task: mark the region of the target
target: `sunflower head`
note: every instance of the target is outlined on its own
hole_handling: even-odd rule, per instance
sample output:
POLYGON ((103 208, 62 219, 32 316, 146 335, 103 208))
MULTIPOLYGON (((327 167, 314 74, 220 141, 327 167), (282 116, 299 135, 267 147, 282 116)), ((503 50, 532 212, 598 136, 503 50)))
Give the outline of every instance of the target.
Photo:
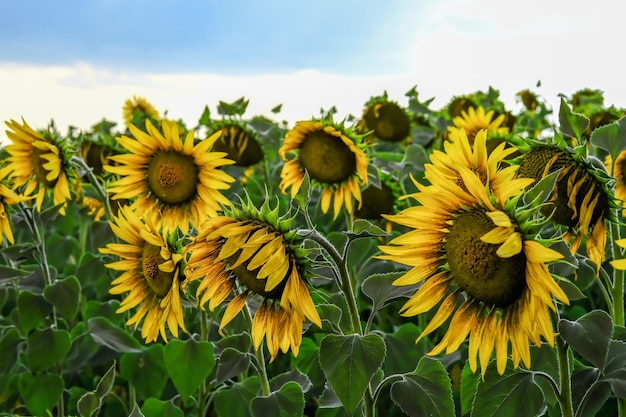
POLYGON ((149 101, 142 97, 138 96, 134 96, 126 100, 122 109, 123 119, 127 127, 130 127, 131 125, 143 127, 148 120, 154 123, 158 123, 160 119, 159 113, 153 105, 149 101))
POLYGON ((453 117, 453 123, 456 128, 464 128, 471 144, 477 132, 484 129, 491 133, 502 135, 505 135, 509 133, 509 127, 505 126, 504 124, 507 119, 507 115, 505 113, 501 113, 496 117, 494 119, 495 110, 485 111, 484 107, 480 106, 476 108, 471 106, 467 111, 461 111, 461 116, 453 117))
POLYGON ((217 152, 223 152, 227 154, 227 158, 233 160, 236 166, 248 167, 256 164, 263 160, 264 154, 257 134, 253 131, 245 126, 243 123, 233 119, 229 119, 213 124, 212 129, 213 134, 220 131, 221 135, 215 142, 212 149, 217 152))
POLYGON ((622 215, 626 217, 626 150, 624 150, 618 155, 614 165, 610 155, 605 156, 605 164, 608 172, 616 179, 614 184, 615 190, 615 196, 621 206, 625 209, 622 215))
POLYGON ((14 186, 8 177, 7 179, 8 171, 0 169, 0 245, 4 242, 5 237, 10 244, 14 244, 14 237, 12 232, 11 223, 10 207, 13 205, 30 200, 33 197, 30 197, 19 195, 14 192, 14 186))
POLYGON ((361 207, 355 210, 355 216, 361 218, 376 220, 382 218, 382 215, 397 213, 398 199, 401 193, 400 186, 395 178, 391 174, 384 172, 380 172, 380 184, 378 185, 371 183, 361 191, 362 202, 361 207))
POLYGON ((410 139, 411 129, 411 119, 406 109, 400 106, 397 102, 389 100, 386 95, 371 98, 366 104, 361 121, 358 129, 364 133, 368 133, 367 140, 377 140, 385 142, 400 142, 410 139))
POLYGON ((303 183, 305 170, 309 175, 314 187, 322 189, 321 206, 323 213, 327 212, 334 196, 333 214, 335 219, 343 206, 349 214, 353 212, 353 199, 361 205, 361 186, 368 184, 368 158, 364 151, 363 136, 357 134, 350 128, 344 127, 343 123, 339 124, 334 123, 330 117, 319 120, 300 121, 290 130, 286 133, 283 144, 279 150, 279 154, 286 162, 281 171, 280 189, 284 194, 290 187, 292 199, 297 193, 303 183))
POLYGON ((184 321, 179 281, 181 272, 182 246, 178 241, 179 231, 169 233, 152 220, 153 216, 143 216, 137 206, 126 206, 119 209, 119 216, 115 217, 111 225, 113 231, 122 243, 110 243, 104 248, 100 248, 101 253, 114 256, 120 259, 109 263, 105 267, 120 272, 119 276, 112 281, 111 294, 126 294, 116 313, 122 313, 136 308, 135 314, 127 321, 127 325, 134 325, 136 330, 141 323, 141 335, 148 342, 155 342, 161 334, 163 341, 167 341, 166 327, 177 338, 179 328, 186 332, 184 321))
POLYGON ((569 147, 561 136, 556 136, 548 142, 527 140, 521 149, 523 153, 519 166, 519 176, 539 180, 554 172, 558 171, 556 183, 549 199, 542 209, 543 214, 550 217, 553 222, 568 227, 568 237, 574 238, 570 248, 573 254, 577 252, 583 238, 586 239, 587 256, 595 263, 597 271, 605 259, 606 227, 605 221, 615 221, 613 209, 618 207, 611 189, 613 180, 608 174, 601 162, 592 156, 587 156, 585 144, 573 148, 569 147))
MULTIPOLYGON (((387 218, 409 228, 408 232, 391 240, 388 245, 379 247, 383 253, 379 258, 391 260, 412 268, 393 283, 399 286, 423 284, 401 309, 403 316, 413 316, 427 312, 440 305, 418 340, 433 332, 450 319, 448 329, 430 354, 449 353, 456 351, 465 340, 469 338, 468 360, 473 371, 480 365, 483 376, 494 351, 499 374, 503 374, 509 355, 509 344, 514 367, 522 361, 530 367, 530 342, 540 346, 542 338, 553 346, 554 335, 548 309, 557 309, 553 297, 568 304, 567 297, 554 280, 547 268, 547 264, 562 258, 561 254, 534 240, 536 224, 525 220, 532 216, 519 213, 517 209, 524 183, 516 182, 515 189, 507 191, 509 198, 496 195, 477 173, 459 164, 458 169, 463 180, 462 184, 439 175, 428 175, 431 184, 426 186, 416 183, 420 192, 407 196, 417 200, 419 204, 387 218)), ((433 169, 441 160, 435 160, 426 170, 433 169)))
POLYGON ((310 264, 308 252, 303 246, 303 238, 294 230, 290 230, 293 218, 288 215, 279 216, 278 207, 271 208, 267 199, 259 210, 249 200, 241 203, 241 209, 233 207, 225 208, 223 215, 209 219, 203 225, 195 239, 187 247, 188 258, 186 271, 187 283, 200 280, 196 295, 202 309, 207 303, 211 312, 231 295, 234 295, 225 310, 219 327, 220 332, 246 305, 247 298, 257 297, 263 300, 254 315, 251 331, 255 349, 259 348, 264 337, 273 361, 280 349, 284 354, 290 349, 297 356, 302 337, 302 324, 306 318, 321 328, 321 321, 307 288, 306 278, 310 264))
POLYGON ((64 216, 67 203, 71 198, 71 194, 79 189, 79 184, 76 172, 70 161, 74 151, 70 142, 59 137, 58 133, 51 127, 45 131, 34 131, 23 119, 21 124, 14 120, 5 123, 9 128, 6 133, 11 143, 5 148, 9 156, 5 161, 5 165, 2 169, 0 176, 10 178, 16 188, 22 187, 21 193, 26 196, 35 198, 37 210, 41 210, 42 205, 46 196, 52 194, 53 205, 59 205, 59 213, 64 216))
POLYGON ((122 136, 117 138, 118 143, 128 152, 108 158, 116 165, 106 165, 105 170, 120 177, 111 183, 109 190, 114 200, 123 199, 135 200, 142 211, 149 212, 163 220, 165 229, 170 232, 179 226, 184 233, 188 232, 190 224, 196 227, 208 216, 216 216, 222 205, 229 205, 229 200, 220 192, 229 188, 233 178, 221 170, 222 166, 232 164, 231 160, 225 158, 225 153, 212 151, 212 147, 220 132, 198 143, 194 142, 194 130, 190 131, 181 139, 179 132, 179 124, 174 121, 163 121, 161 131, 147 121, 145 132, 131 125, 129 129, 134 137, 122 136))

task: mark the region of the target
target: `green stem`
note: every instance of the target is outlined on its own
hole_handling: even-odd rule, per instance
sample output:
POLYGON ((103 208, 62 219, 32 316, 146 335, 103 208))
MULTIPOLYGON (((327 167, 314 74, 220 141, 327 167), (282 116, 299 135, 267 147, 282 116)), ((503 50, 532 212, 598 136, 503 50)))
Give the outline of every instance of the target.
POLYGON ((363 335, 359 314, 354 291, 348 270, 345 261, 334 245, 314 229, 307 237, 319 244, 329 256, 331 261, 335 265, 336 272, 339 276, 338 283, 345 296, 352 327, 351 332, 363 335))
MULTIPOLYGON (((613 284, 611 290, 613 301, 613 321, 615 326, 624 326, 625 322, 624 307, 624 275, 626 271, 613 268, 613 284)), ((619 246, 614 243, 616 240, 620 239, 620 229, 618 224, 614 222, 610 222, 611 230, 610 239, 613 243, 612 250, 613 259, 621 259, 624 255, 619 246)))
MULTIPOLYGON (((556 345, 558 358, 560 383, 560 391, 557 395, 563 417, 574 417, 571 387, 571 377, 568 353, 568 348, 564 340, 558 334, 556 337, 556 345)), ((554 321, 555 325, 558 325, 559 319, 559 315, 557 311, 556 313, 553 313, 554 321)))
MULTIPOLYGON (((206 397, 207 393, 207 382, 205 378, 198 388, 198 396, 197 400, 198 416, 202 416, 206 415, 206 410, 205 408, 207 405, 206 397)), ((201 314, 201 318, 200 322, 201 326, 200 341, 208 341, 208 334, 207 317, 205 309, 200 309, 201 314)))
MULTIPOLYGON (((261 344, 258 349, 255 349, 255 354, 257 361, 257 371, 259 378, 263 395, 268 397, 271 393, 264 355, 263 348, 263 344, 261 344)), ((247 305, 247 303, 242 310, 250 331, 252 331, 252 317, 247 305)))

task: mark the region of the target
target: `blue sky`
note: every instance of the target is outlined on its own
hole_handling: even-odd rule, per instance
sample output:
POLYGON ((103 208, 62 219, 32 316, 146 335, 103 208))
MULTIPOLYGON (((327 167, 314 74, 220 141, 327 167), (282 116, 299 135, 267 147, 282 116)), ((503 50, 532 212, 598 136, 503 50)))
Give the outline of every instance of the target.
MULTIPOLYGON (((266 114, 277 104, 284 104, 280 117, 291 122, 318 116, 320 108, 337 107, 339 115, 359 115, 367 99, 387 91, 391 99, 406 104, 405 93, 416 86, 422 99, 434 98, 433 106, 443 106, 455 96, 495 87, 509 107, 515 106, 515 92, 529 88, 557 108, 560 94, 569 95, 584 87, 604 90, 606 104, 626 108, 626 62, 623 58, 623 17, 626 13, 626 3, 609 0, 526 0, 520 3, 497 0, 262 0, 169 0, 22 0, 3 3, 0 21, 0 120, 24 118, 35 128, 44 128, 52 118, 62 131, 70 124, 86 130, 104 118, 121 124, 123 102, 134 95, 146 97, 158 110, 194 126, 206 104, 213 111, 220 100, 233 101, 245 95, 250 101, 247 115, 266 114)), ((4 129, 0 129, 0 142, 4 139, 4 129)))
POLYGON ((247 74, 271 71, 283 72, 311 68, 355 75, 372 74, 382 71, 398 71, 407 66, 403 48, 420 20, 429 3, 409 0, 378 2, 358 0, 320 0, 312 1, 290 0, 231 0, 227 1, 205 0, 132 0, 63 0, 48 2, 37 0, 22 0, 5 4, 0 19, 0 48, 3 60, 37 64, 57 65, 80 60, 115 68, 179 72, 192 71, 227 72, 231 74, 247 74))

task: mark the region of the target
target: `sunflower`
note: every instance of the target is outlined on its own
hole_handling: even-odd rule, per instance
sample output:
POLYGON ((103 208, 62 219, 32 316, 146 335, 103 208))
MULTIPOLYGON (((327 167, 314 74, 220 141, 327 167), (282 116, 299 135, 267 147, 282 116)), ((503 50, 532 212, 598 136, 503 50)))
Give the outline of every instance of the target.
POLYGON ((613 162, 611 156, 607 155, 605 159, 605 163, 607 170, 616 180, 614 184, 615 190, 615 196, 621 206, 624 208, 623 215, 626 216, 626 150, 623 150, 617 157, 615 165, 613 167, 613 162))
POLYGON ((598 168, 602 163, 580 154, 585 151, 585 145, 578 146, 575 150, 566 145, 562 137, 555 137, 554 142, 542 142, 527 140, 518 172, 520 177, 532 178, 538 181, 553 172, 558 171, 556 184, 547 204, 542 209, 543 215, 550 216, 554 223, 567 227, 566 240, 571 244, 570 249, 573 255, 577 253, 583 238, 586 238, 586 251, 589 258, 596 266, 597 274, 605 258, 606 232, 605 220, 612 220, 611 209, 617 207, 609 185, 611 180, 603 166, 598 168))
POLYGON ((473 373, 477 368, 477 359, 481 368, 483 377, 494 350, 498 372, 502 374, 506 367, 510 341, 512 361, 516 369, 521 361, 530 368, 530 341, 539 347, 542 338, 554 346, 554 334, 548 309, 557 310, 553 297, 567 304, 569 300, 548 271, 546 263, 562 258, 561 254, 534 240, 528 224, 517 220, 515 206, 525 183, 517 181, 517 186, 500 191, 495 196, 479 175, 466 166, 458 165, 463 184, 437 176, 432 177, 429 187, 414 182, 419 191, 409 196, 421 203, 387 218, 412 230, 395 238, 379 249, 385 254, 378 257, 410 266, 410 270, 393 283, 400 286, 424 283, 401 309, 402 316, 414 316, 429 311, 439 304, 439 308, 419 337, 418 341, 441 326, 452 316, 446 333, 429 354, 454 353, 469 336, 468 360, 473 373), (497 201, 506 201, 503 207, 497 201))
POLYGON ((361 136, 354 134, 351 129, 344 128, 342 124, 336 125, 329 119, 319 120, 299 121, 285 136, 284 143, 279 150, 280 156, 286 161, 281 172, 281 180, 279 187, 284 194, 290 186, 292 199, 297 193, 304 179, 304 173, 307 171, 314 185, 323 189, 321 200, 321 208, 323 213, 327 212, 334 194, 333 210, 335 219, 344 205, 347 212, 352 214, 353 208, 353 198, 361 204, 361 185, 367 185, 368 158, 360 146, 361 136), (289 160, 285 154, 291 152, 295 157, 289 160))
POLYGON ((304 239, 288 229, 293 218, 279 217, 277 209, 270 209, 267 199, 259 210, 250 202, 242 203, 242 209, 226 208, 223 216, 211 218, 203 225, 193 242, 185 249, 190 253, 186 270, 186 283, 201 280, 197 290, 198 303, 204 310, 206 303, 211 311, 224 302, 230 295, 234 295, 225 310, 219 326, 219 332, 246 306, 246 300, 257 296, 262 300, 254 315, 251 331, 254 347, 258 350, 264 338, 273 362, 280 349, 284 354, 291 350, 297 357, 302 338, 303 320, 307 319, 321 328, 321 321, 307 288, 305 280, 309 264, 307 253, 302 246, 304 239))
POLYGON ((159 113, 153 105, 143 97, 134 96, 125 101, 122 111, 124 121, 127 127, 134 125, 142 125, 143 122, 151 119, 156 122, 160 121, 159 113))
POLYGON ((64 216, 67 203, 71 198, 70 184, 76 182, 76 174, 70 163, 70 151, 49 132, 40 133, 33 130, 22 118, 22 125, 14 120, 5 123, 11 130, 5 131, 12 143, 5 148, 10 156, 5 159, 6 164, 0 171, 0 178, 9 177, 13 182, 14 187, 18 188, 24 186, 22 193, 25 197, 35 196, 37 211, 41 210, 44 199, 47 194, 52 193, 54 206, 60 205, 59 213, 64 216))
POLYGON ((10 244, 14 244, 14 238, 11 226, 9 210, 9 206, 22 202, 27 201, 32 197, 25 197, 17 194, 12 190, 13 186, 6 178, 7 171, 3 172, 0 169, 0 245, 4 242, 5 235, 7 240, 10 244))
POLYGON ((111 184, 109 191, 114 199, 135 199, 141 212, 150 212, 163 219, 166 232, 174 230, 179 227, 183 233, 188 234, 190 222, 196 228, 208 216, 216 216, 222 205, 230 202, 221 194, 220 190, 225 190, 234 179, 219 168, 233 162, 224 158, 225 154, 221 152, 212 152, 211 147, 219 136, 219 132, 194 145, 194 131, 190 131, 182 140, 179 135, 178 122, 162 121, 163 134, 147 120, 146 133, 132 125, 128 127, 134 138, 122 136, 116 140, 130 153, 112 156, 108 159, 118 164, 105 166, 105 170, 121 176, 111 184))
POLYGON ((505 135, 509 133, 509 128, 502 125, 505 122, 506 114, 501 114, 492 120, 495 112, 494 110, 487 111, 481 106, 477 107, 479 108, 469 107, 468 111, 462 110, 461 112, 461 116, 454 117, 453 122, 455 127, 465 129, 467 135, 471 143, 473 143, 474 137, 478 131, 485 129, 491 133, 495 133, 501 135, 505 135))
POLYGON ((111 227, 116 236, 126 243, 110 243, 104 248, 99 249, 100 253, 118 256, 120 260, 104 265, 113 270, 123 272, 112 283, 111 294, 119 294, 128 293, 116 312, 123 313, 138 306, 134 315, 127 321, 127 325, 134 325, 135 330, 142 321, 141 335, 147 343, 156 341, 159 335, 167 342, 166 326, 174 337, 178 337, 179 327, 186 332, 183 316, 179 282, 182 254, 182 247, 171 241, 177 237, 176 234, 165 234, 149 216, 143 217, 136 206, 126 206, 119 209, 119 216, 114 218, 111 227))
POLYGON ((213 150, 219 152, 226 152, 227 158, 233 160, 236 166, 248 167, 256 164, 263 160, 264 155, 257 134, 248 128, 243 124, 235 120, 226 120, 216 123, 212 128, 212 132, 215 133, 221 130, 221 135, 215 142, 213 146, 213 150))
POLYGON ((368 135, 368 139, 371 138, 386 142, 400 142, 410 138, 411 128, 411 119, 407 111, 394 101, 388 100, 386 94, 383 96, 371 98, 366 104, 360 124, 359 130, 368 135))

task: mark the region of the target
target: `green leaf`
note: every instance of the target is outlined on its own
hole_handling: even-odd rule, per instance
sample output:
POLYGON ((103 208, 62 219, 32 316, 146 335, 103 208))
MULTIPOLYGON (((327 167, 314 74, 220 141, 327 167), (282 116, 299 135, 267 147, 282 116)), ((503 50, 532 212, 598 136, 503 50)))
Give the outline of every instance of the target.
POLYGON ((204 341, 198 341, 191 338, 183 341, 178 339, 171 340, 165 347, 164 352, 165 366, 173 383, 183 400, 186 400, 209 375, 215 366, 215 359, 213 355, 213 347, 211 343, 204 341))
POLYGON ((611 385, 606 382, 598 382, 599 373, 596 368, 588 368, 581 371, 575 372, 572 376, 572 395, 574 402, 575 415, 578 417, 596 417, 598 412, 611 394, 611 385), (582 402, 583 398, 586 402, 582 402))
POLYGON ((469 363, 467 360, 462 370, 461 381, 460 399, 461 401, 461 414, 464 416, 468 415, 471 411, 478 385, 481 379, 480 374, 471 370, 469 363))
POLYGON ((203 112, 199 120, 199 125, 207 126, 207 127, 211 125, 211 119, 209 106, 205 105, 203 112))
POLYGON ((32 271, 22 270, 22 269, 7 267, 9 266, 0 265, 0 281, 8 281, 17 278, 21 277, 26 276, 32 273, 32 271))
POLYGON ((18 389, 26 407, 30 413, 35 416, 47 416, 54 407, 62 394, 64 387, 64 381, 59 375, 47 373, 38 374, 28 373, 19 374, 18 385, 18 389))
POLYGON ((268 397, 257 397, 252 400, 251 405, 251 412, 254 417, 276 416, 279 417, 302 417, 305 403, 301 385, 293 381, 285 384, 277 391, 272 392, 268 397))
POLYGON ((70 350, 71 346, 71 338, 69 332, 65 330, 57 330, 50 328, 45 328, 47 329, 34 331, 27 337, 26 362, 32 372, 37 372, 46 371, 65 357, 70 350))
POLYGON ((216 383, 220 384, 233 377, 247 370, 250 364, 250 353, 245 353, 233 348, 225 348, 222 352, 217 363, 216 383))
POLYGON ((393 285, 394 281, 404 275, 406 271, 392 272, 372 275, 365 279, 362 284, 361 289, 365 295, 369 297, 373 302, 372 310, 374 312, 382 308, 388 302, 395 299, 404 297, 407 298, 417 291, 420 285, 398 286, 393 285))
POLYGON ((388 236, 387 232, 365 219, 356 219, 353 224, 352 230, 344 233, 352 240, 359 238, 368 237, 388 236))
POLYGON ((47 301, 55 307, 59 313, 69 320, 73 320, 78 312, 81 290, 80 281, 74 276, 69 276, 64 279, 58 280, 54 283, 45 287, 43 292, 45 300, 47 301))
POLYGON ((341 308, 334 304, 321 303, 316 305, 316 308, 322 321, 323 329, 335 333, 341 333, 340 323, 342 316, 342 312, 341 308))
POLYGON ((541 389, 535 380, 534 374, 530 372, 513 372, 509 366, 503 375, 498 374, 495 366, 491 366, 486 371, 484 381, 478 385, 471 415, 473 417, 519 417, 520 408, 523 404, 524 417, 540 416, 545 407, 544 397, 541 389))
POLYGON ((347 412, 352 415, 356 409, 371 378, 380 367, 384 361, 386 350, 384 341, 379 335, 371 333, 365 336, 356 334, 348 335, 337 335, 331 334, 324 337, 320 343, 319 360, 322 369, 328 381, 347 412))
POLYGON ((157 399, 153 398, 149 398, 142 404, 141 411, 145 417, 184 417, 184 412, 171 401, 164 401, 157 399))
POLYGON ((612 390, 615 395, 622 398, 626 398, 626 343, 618 340, 611 340, 607 356, 607 360, 604 371, 604 377, 601 379, 611 384, 612 390))
POLYGON ((426 354, 425 341, 421 341, 417 346, 415 342, 422 331, 413 323, 405 323, 398 327, 391 333, 387 333, 383 335, 387 349, 386 359, 383 365, 383 369, 386 375, 407 373, 415 369, 415 365, 426 354))
POLYGON ((560 320, 558 326, 559 332, 562 338, 578 353, 592 364, 602 370, 604 367, 611 337, 613 333, 613 325, 611 317, 605 312, 601 310, 593 310, 573 322, 565 319, 560 320))
POLYGON ((143 349, 142 345, 134 338, 124 330, 114 324, 109 320, 103 317, 95 317, 88 320, 88 325, 90 333, 96 342, 118 352, 141 352, 143 349))
POLYGON ((559 130, 564 134, 578 139, 582 138, 582 134, 589 125, 589 120, 585 115, 572 112, 569 106, 563 98, 561 98, 559 113, 559 123, 560 125, 559 130))
POLYGON ((270 112, 276 114, 280 112, 282 108, 282 103, 277 105, 270 110, 270 112))
POLYGON ((32 330, 38 327, 52 311, 52 306, 46 301, 42 295, 35 294, 29 291, 21 291, 17 298, 17 305, 19 316, 19 321, 24 334, 28 334, 32 330))
POLYGON ((303 179, 301 185, 296 194, 291 201, 291 205, 300 210, 304 213, 308 213, 308 206, 311 200, 311 186, 310 177, 307 170, 306 172, 305 170, 303 179))
POLYGON ((153 344, 145 349, 143 352, 126 352, 121 355, 120 360, 120 375, 135 386, 138 394, 145 398, 153 397, 159 398, 167 382, 167 370, 164 364, 164 349, 162 344, 153 344))
POLYGON ((234 384, 228 388, 223 389, 215 394, 215 409, 218 416, 223 416, 252 417, 250 406, 252 400, 257 394, 260 388, 260 384, 257 377, 250 377, 240 383, 234 384))
POLYGON ((287 372, 278 375, 274 377, 269 381, 270 389, 272 391, 276 391, 289 382, 294 382, 298 383, 301 387, 302 392, 307 392, 311 386, 311 382, 307 376, 301 372, 297 368, 293 368, 293 369, 287 372))
POLYGON ((15 328, 8 328, 2 334, 0 341, 0 352, 3 352, 0 356, 0 374, 8 374, 10 370, 16 366, 19 362, 18 356, 21 350, 20 345, 24 342, 15 328))
POLYGON ((116 362, 114 361, 112 365, 98 383, 96 388, 95 393, 99 398, 103 398, 108 395, 112 388, 115 380, 116 362))
POLYGON ((547 201, 550 196, 552 195, 560 170, 556 170, 545 176, 538 182, 533 184, 531 188, 524 193, 523 200, 524 204, 538 207, 547 201))
POLYGON ((101 406, 101 399, 93 392, 87 392, 81 396, 77 403, 77 409, 81 417, 89 417, 96 416, 101 406))
POLYGON ((402 379, 392 384, 390 392, 392 400, 401 408, 403 412, 412 417, 428 416, 433 417, 446 417, 455 415, 451 383, 448 373, 439 360, 423 356, 414 372, 401 375, 402 379))
POLYGON ((616 121, 596 128, 591 134, 590 141, 595 145, 607 151, 611 156, 613 161, 617 160, 617 156, 626 148, 626 116, 625 116, 616 121))

